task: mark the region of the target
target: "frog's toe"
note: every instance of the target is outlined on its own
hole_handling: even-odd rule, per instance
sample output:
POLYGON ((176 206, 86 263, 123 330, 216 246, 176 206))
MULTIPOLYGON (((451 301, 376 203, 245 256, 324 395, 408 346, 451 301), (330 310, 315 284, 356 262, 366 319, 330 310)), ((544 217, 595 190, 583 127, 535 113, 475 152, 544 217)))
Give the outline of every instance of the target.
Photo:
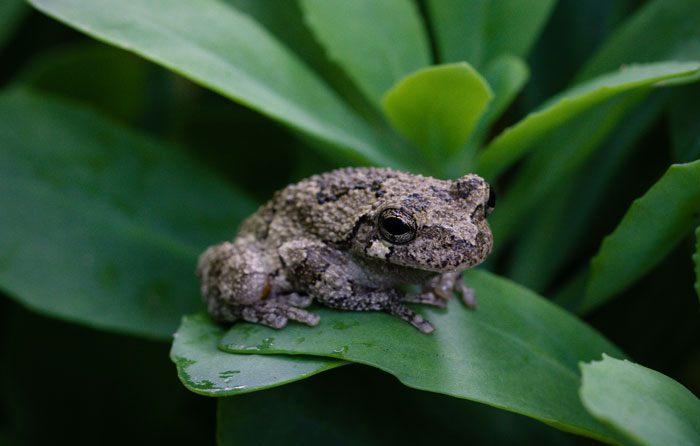
POLYGON ((432 292, 427 292, 421 294, 407 293, 402 297, 401 301, 408 303, 413 303, 424 304, 434 306, 440 308, 446 308, 448 302, 443 298, 437 296, 432 292))
POLYGON ((288 318, 305 324, 311 326, 317 326, 320 322, 320 316, 314 313, 291 306, 286 308, 285 313, 288 318))
POLYGON ((462 281, 455 283, 455 288, 457 292, 461 297, 463 302, 467 307, 472 309, 476 309, 478 305, 474 289, 467 287, 462 281))

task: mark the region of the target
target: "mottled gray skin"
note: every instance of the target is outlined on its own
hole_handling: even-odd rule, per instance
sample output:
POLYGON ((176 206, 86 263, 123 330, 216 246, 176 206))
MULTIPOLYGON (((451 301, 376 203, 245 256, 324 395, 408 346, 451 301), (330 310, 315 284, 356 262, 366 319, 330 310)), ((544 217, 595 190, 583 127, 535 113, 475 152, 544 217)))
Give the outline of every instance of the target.
POLYGON ((278 328, 285 326, 289 318, 315 327, 321 318, 303 309, 315 301, 330 307, 345 310, 382 310, 406 320, 424 333, 433 332, 433 325, 408 308, 405 303, 420 303, 443 307, 454 291, 458 292, 467 306, 476 308, 475 293, 462 282, 461 272, 483 262, 492 250, 492 236, 486 218, 494 206, 489 185, 478 175, 467 175, 455 181, 445 181, 384 168, 346 168, 311 177, 275 193, 273 198, 242 224, 235 240, 209 247, 200 257, 197 273, 200 278, 202 294, 212 317, 224 323, 241 319, 278 328), (423 284, 423 294, 406 293, 393 288, 405 284, 423 284))

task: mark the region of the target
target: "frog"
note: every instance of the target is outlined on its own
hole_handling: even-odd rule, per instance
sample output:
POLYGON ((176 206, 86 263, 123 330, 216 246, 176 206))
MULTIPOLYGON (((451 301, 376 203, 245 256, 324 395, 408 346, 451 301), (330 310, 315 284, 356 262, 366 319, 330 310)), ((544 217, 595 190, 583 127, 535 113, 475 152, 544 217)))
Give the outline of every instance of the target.
POLYGON ((279 190, 253 214, 241 223, 235 238, 207 248, 199 258, 197 269, 202 295, 208 311, 214 320, 224 324, 230 324, 241 320, 281 329, 291 320, 314 327, 320 323, 320 316, 307 309, 313 302, 333 309, 355 311, 384 311, 409 323, 423 333, 434 332, 434 325, 406 304, 422 304, 442 308, 456 292, 467 307, 477 309, 475 291, 463 282, 463 272, 482 263, 492 251, 493 239, 487 218, 495 206, 495 195, 488 183, 477 174, 468 174, 454 180, 443 180, 388 168, 374 167, 347 167, 315 175, 279 190), (412 293, 406 289, 408 285, 415 285, 412 293))

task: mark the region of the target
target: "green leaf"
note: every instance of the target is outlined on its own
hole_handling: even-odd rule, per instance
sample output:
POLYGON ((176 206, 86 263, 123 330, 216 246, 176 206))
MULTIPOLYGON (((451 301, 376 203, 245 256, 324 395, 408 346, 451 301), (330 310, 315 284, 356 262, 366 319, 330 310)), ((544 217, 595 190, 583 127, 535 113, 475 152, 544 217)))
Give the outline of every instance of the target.
POLYGON ((686 86, 679 88, 677 94, 672 98, 668 107, 668 113, 671 141, 671 149, 674 162, 689 162, 700 158, 700 126, 697 125, 700 120, 700 109, 697 104, 700 103, 700 85, 696 84, 690 86, 686 86))
POLYGON ((176 365, 179 378, 186 388, 198 394, 221 397, 245 393, 277 386, 311 376, 317 373, 343 365, 345 361, 331 360, 319 358, 251 355, 242 355, 227 353, 218 349, 217 345, 225 333, 221 326, 213 322, 208 315, 202 313, 183 317, 181 325, 174 337, 170 357, 176 365))
POLYGON ((500 116, 503 111, 510 105, 527 81, 529 74, 529 70, 526 63, 521 59, 517 57, 509 55, 504 55, 495 59, 487 65, 484 71, 484 76, 493 90, 494 98, 487 111, 481 118, 487 125, 500 116))
POLYGON ((426 33, 415 5, 411 0, 384 0, 379 2, 372 0, 355 0, 350 2, 343 0, 300 0, 306 21, 328 53, 330 58, 340 65, 374 104, 379 106, 383 96, 398 80, 411 73, 430 64, 430 53, 426 33))
POLYGON ((533 147, 534 151, 518 170, 499 204, 498 210, 488 219, 495 238, 501 247, 514 236, 520 234, 523 223, 566 181, 597 151, 633 107, 639 104, 649 91, 643 89, 622 94, 584 112, 577 118, 552 131, 533 147))
POLYGON ((501 55, 509 54, 523 58, 527 55, 531 47, 535 42, 556 4, 556 0, 532 0, 527 2, 508 0, 490 0, 488 4, 487 22, 484 31, 483 40, 485 48, 485 60, 490 61, 501 55))
POLYGON ((493 95, 486 81, 468 63, 459 63, 432 67, 420 70, 403 79, 386 94, 382 103, 385 114, 393 126, 407 139, 417 146, 422 152, 425 158, 437 165, 444 164, 444 158, 455 155, 460 147, 467 141, 479 118, 485 110, 493 95))
POLYGON ((484 46, 483 37, 488 6, 488 0, 474 0, 470 1, 456 0, 427 0, 426 4, 434 30, 439 59, 442 63, 465 61, 476 67, 481 67, 484 56, 484 46))
POLYGON ((547 101, 539 110, 531 113, 518 123, 507 129, 492 141, 481 154, 479 162, 479 172, 489 178, 493 178, 527 153, 535 143, 545 135, 586 110, 624 92, 639 88, 659 85, 660 81, 667 80, 696 73, 700 67, 700 64, 693 62, 661 62, 627 67, 623 70, 598 77, 563 92, 547 101))
MULTIPOLYGON (((536 290, 544 290, 554 276, 571 263, 573 257, 588 250, 592 227, 601 220, 598 209, 604 201, 610 202, 610 182, 622 175, 623 164, 654 121, 661 115, 671 93, 669 89, 655 91, 623 118, 614 112, 636 104, 635 97, 612 99, 610 104, 604 104, 589 111, 554 132, 539 144, 534 154, 518 172, 503 200, 499 201, 499 209, 489 218, 500 246, 506 244, 509 236, 518 236, 517 247, 507 255, 511 264, 507 277, 536 290), (584 165, 579 165, 590 155, 596 155, 584 165), (533 182, 527 174, 536 175, 539 181, 533 182), (550 147, 557 147, 557 152, 550 154, 550 147), (511 198, 517 191, 520 201, 511 198), (541 183, 550 184, 542 188, 541 183)), ((644 95, 645 91, 627 93, 634 96, 644 95)), ((579 290, 579 299, 583 294, 582 286, 579 290)))
POLYGON ((256 325, 236 324, 222 339, 220 347, 228 351, 239 352, 308 354, 340 358, 373 366, 393 374, 407 386, 473 400, 529 416, 561 429, 610 441, 616 435, 589 416, 582 407, 577 394, 579 383, 578 362, 597 358, 603 352, 623 356, 611 343, 575 317, 531 292, 511 282, 481 271, 469 271, 466 275, 467 283, 476 290, 480 305, 477 311, 467 310, 457 299, 450 302, 448 311, 421 307, 420 312, 437 327, 432 335, 424 335, 402 320, 379 312, 340 312, 327 309, 314 310, 322 317, 319 327, 310 328, 296 324, 279 331, 256 325))
POLYGON ((664 60, 700 60, 700 46, 698 42, 700 38, 700 0, 653 0, 646 3, 622 25, 611 36, 577 75, 577 82, 617 69, 623 65, 664 60), (651 38, 650 30, 654 30, 651 38))
POLYGON ((559 446, 575 444, 576 438, 553 429, 532 419, 484 405, 439 394, 419 391, 405 387, 392 376, 370 367, 353 364, 300 381, 264 391, 218 400, 217 435, 219 445, 360 445, 366 446, 435 444, 504 445, 526 439, 529 444, 559 446), (464 420, 469 420, 469 425, 479 429, 464 429, 464 420), (270 408, 285 416, 270 416, 270 408), (260 429, 260 420, 265 420, 265 429, 260 429))
POLYGON ((3 0, 0 4, 0 48, 1 50, 12 35, 14 31, 19 25, 30 10, 23 0, 3 0))
POLYGON ((61 47, 46 53, 35 59, 22 71, 15 81, 36 90, 41 90, 90 105, 124 121, 135 121, 145 109, 148 96, 149 79, 154 67, 137 56, 117 48, 89 41, 84 43, 61 47))
POLYGON ((690 163, 672 165, 658 182, 653 185, 642 197, 634 201, 613 233, 605 238, 598 252, 591 262, 591 275, 588 281, 581 311, 587 311, 598 306, 636 281, 656 265, 694 228, 700 223, 700 160, 690 163))
POLYGON ((700 225, 695 230, 695 238, 697 239, 698 243, 695 249, 695 254, 693 254, 693 260, 695 263, 695 291, 700 298, 700 225))
POLYGON ((663 374, 626 360, 619 360, 603 354, 603 360, 581 365, 582 377, 581 398, 587 410, 600 420, 613 426, 628 437, 634 444, 651 446, 658 445, 700 445, 700 400, 682 385, 663 374))
POLYGON ((387 157, 372 130, 340 100, 326 84, 260 25, 230 6, 215 0, 136 0, 125 2, 114 0, 28 0, 36 8, 81 31, 119 47, 127 49, 180 74, 199 84, 325 142, 332 155, 340 155, 355 162, 399 166, 398 162, 387 157))
POLYGON ((69 103, 19 90, 0 95, 0 262, 0 288, 23 304, 39 312, 100 328, 166 339, 177 327, 182 314, 202 307, 194 271, 198 254, 208 245, 233 236, 238 222, 254 210, 254 204, 199 163, 176 148, 159 143, 116 124, 95 113, 69 103))
POLYGON ((505 54, 525 58, 546 22, 557 0, 541 0, 522 2, 507 0, 474 0, 470 1, 452 0, 428 0, 427 5, 435 30, 441 61, 446 62, 466 61, 479 68, 505 54))

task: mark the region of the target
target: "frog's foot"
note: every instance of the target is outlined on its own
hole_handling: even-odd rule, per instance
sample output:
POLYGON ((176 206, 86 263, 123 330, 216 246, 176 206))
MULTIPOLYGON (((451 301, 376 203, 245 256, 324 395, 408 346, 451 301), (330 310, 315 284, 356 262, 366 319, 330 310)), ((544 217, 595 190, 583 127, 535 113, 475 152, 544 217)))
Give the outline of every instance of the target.
POLYGON ((399 300, 395 300, 388 302, 386 309, 386 311, 393 315, 398 317, 408 322, 423 333, 428 334, 434 332, 434 326, 428 321, 420 315, 414 312, 407 307, 399 300))
POLYGON ((306 308, 312 304, 313 300, 312 296, 302 295, 295 293, 292 293, 280 296, 279 296, 278 300, 282 301, 291 306, 299 308, 306 308))
POLYGON ((241 308, 241 318, 249 322, 265 325, 278 329, 285 327, 289 319, 303 323, 310 326, 314 326, 318 325, 320 321, 320 316, 302 309, 285 302, 286 295, 284 298, 271 298, 261 302, 241 308))
POLYGON ((409 303, 415 303, 429 305, 434 306, 440 308, 446 308, 447 302, 445 299, 437 296, 432 292, 426 292, 421 294, 410 293, 406 293, 401 299, 402 302, 409 303))
POLYGON ((474 290, 465 285, 462 278, 462 272, 441 273, 424 284, 423 289, 424 294, 431 293, 445 300, 452 298, 453 292, 457 292, 466 306, 473 309, 477 309, 477 303, 474 290))

